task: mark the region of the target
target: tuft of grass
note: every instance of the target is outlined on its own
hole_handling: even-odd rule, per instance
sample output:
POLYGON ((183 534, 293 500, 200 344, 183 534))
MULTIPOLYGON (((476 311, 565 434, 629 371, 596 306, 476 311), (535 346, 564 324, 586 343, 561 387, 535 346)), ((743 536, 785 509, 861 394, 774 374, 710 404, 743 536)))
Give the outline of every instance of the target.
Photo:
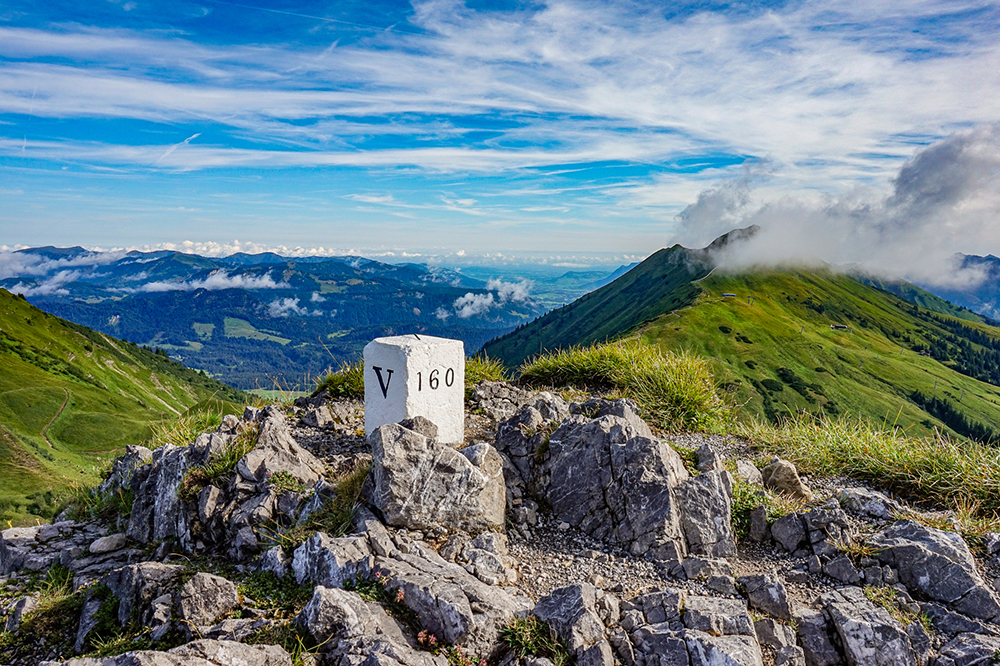
POLYGON ((275 530, 270 537, 289 553, 316 532, 321 531, 333 537, 342 536, 349 531, 360 500, 361 491, 371 469, 371 464, 364 464, 335 479, 333 483, 336 487, 334 495, 319 509, 311 514, 305 522, 288 530, 275 530))
POLYGON ((150 436, 141 444, 150 449, 156 449, 168 443, 177 446, 187 446, 201 433, 214 430, 221 424, 223 416, 222 412, 206 411, 194 411, 182 416, 167 420, 151 423, 150 428, 150 436))
POLYGON ((80 485, 73 485, 70 493, 57 511, 57 515, 70 508, 68 517, 73 520, 97 519, 104 522, 127 521, 131 513, 134 499, 134 495, 131 489, 119 489, 105 493, 98 492, 97 486, 87 487, 80 485))
POLYGON ((194 501, 201 490, 209 485, 230 474, 235 468, 240 459, 250 451, 255 445, 259 427, 255 424, 246 429, 238 435, 216 456, 203 466, 193 466, 187 471, 178 488, 178 497, 185 502, 194 501))
POLYGON ((733 474, 733 496, 731 502, 731 518, 733 531, 737 538, 744 538, 749 534, 751 510, 759 506, 764 506, 767 514, 767 520, 769 525, 781 517, 804 509, 808 503, 804 500, 797 500, 750 483, 742 478, 733 474))
POLYGON ((550 627, 533 615, 520 618, 516 618, 500 631, 500 637, 506 644, 508 652, 514 654, 519 658, 531 656, 548 658, 556 666, 568 666, 571 658, 567 648, 556 636, 550 627))
POLYGON ((707 361, 684 352, 675 354, 643 343, 636 339, 626 339, 585 348, 575 348, 540 356, 520 368, 520 379, 529 384, 554 386, 569 385, 616 390, 637 403, 643 411, 643 417, 665 431, 712 430, 721 425, 728 410, 715 391, 713 378, 707 361))
POLYGON ((508 381, 510 378, 506 368, 501 361, 483 354, 478 354, 465 360, 465 399, 469 400, 476 385, 481 381, 487 380, 492 381, 508 381))
POLYGON ((925 613, 914 613, 903 608, 899 603, 897 590, 892 587, 881 587, 867 586, 862 589, 866 597, 874 604, 883 608, 904 627, 918 621, 922 623, 924 627, 929 629, 931 625, 930 619, 925 613))
POLYGON ((303 629, 293 622, 282 622, 261 629, 247 638, 245 642, 252 645, 277 645, 283 648, 291 657, 292 666, 304 666, 315 663, 315 655, 319 650, 321 646, 315 645, 312 639, 303 629))
POLYGON ((980 517, 993 517, 1000 509, 1000 449, 969 441, 956 442, 940 437, 910 438, 900 429, 879 427, 870 420, 858 417, 818 418, 807 415, 797 415, 785 420, 779 427, 756 420, 734 424, 735 434, 764 445, 767 449, 793 462, 800 471, 828 476, 841 475, 874 482, 896 492, 980 517))
POLYGON ((316 388, 311 395, 315 396, 324 390, 335 398, 347 398, 364 399, 364 368, 362 359, 351 363, 344 363, 334 372, 328 374, 318 382, 316 388))
POLYGON ((298 614, 303 609, 310 599, 313 593, 312 585, 298 585, 290 575, 280 579, 271 572, 253 572, 237 584, 237 589, 241 597, 247 597, 253 601, 255 607, 271 611, 279 617, 292 618, 298 614))

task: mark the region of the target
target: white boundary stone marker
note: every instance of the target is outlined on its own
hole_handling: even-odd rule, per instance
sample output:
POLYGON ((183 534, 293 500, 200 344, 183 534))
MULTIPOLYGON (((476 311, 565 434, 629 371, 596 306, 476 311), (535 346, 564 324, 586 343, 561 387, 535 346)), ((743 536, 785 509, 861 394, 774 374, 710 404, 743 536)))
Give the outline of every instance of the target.
POLYGON ((421 335, 409 335, 377 338, 365 346, 363 353, 365 396, 365 426, 366 436, 381 425, 394 423, 420 415, 432 421, 438 428, 438 441, 449 444, 460 444, 464 442, 464 377, 465 355, 463 341, 421 335))

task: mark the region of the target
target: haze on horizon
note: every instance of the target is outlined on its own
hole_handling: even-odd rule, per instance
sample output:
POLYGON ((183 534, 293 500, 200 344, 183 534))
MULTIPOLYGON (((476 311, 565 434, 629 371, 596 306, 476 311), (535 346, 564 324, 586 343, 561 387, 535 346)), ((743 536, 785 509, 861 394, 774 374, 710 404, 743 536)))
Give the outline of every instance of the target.
POLYGON ((94 3, 10 1, 0 11, 0 250, 41 245, 152 249, 166 247, 208 254, 255 251, 430 257, 442 260, 525 258, 576 265, 587 260, 627 264, 675 241, 697 246, 734 227, 757 223, 764 228, 744 261, 818 260, 865 265, 924 282, 971 283, 977 276, 953 275, 952 253, 1000 253, 1000 5, 994 2, 930 1, 726 3, 554 2, 266 2, 103 0, 94 3))

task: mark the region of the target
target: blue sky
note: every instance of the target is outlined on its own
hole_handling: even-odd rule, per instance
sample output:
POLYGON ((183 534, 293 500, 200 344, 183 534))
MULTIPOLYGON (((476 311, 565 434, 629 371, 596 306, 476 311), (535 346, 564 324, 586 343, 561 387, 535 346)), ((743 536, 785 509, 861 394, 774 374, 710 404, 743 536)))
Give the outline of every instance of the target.
MULTIPOLYGON (((259 2, 115 0, 5 1, 0 12, 0 249, 47 244, 113 248, 177 247, 208 253, 269 249, 306 253, 413 254, 443 258, 498 256, 617 262, 642 257, 674 241, 703 242, 722 229, 786 210, 804 237, 831 224, 821 213, 837 206, 880 212, 861 221, 868 242, 893 244, 901 173, 927 150, 975 134, 963 156, 977 156, 979 187, 919 229, 922 246, 975 253, 1000 252, 992 190, 1000 158, 994 126, 1000 119, 1000 8, 996 3, 921 1, 739 3, 527 2, 259 2), (955 211, 980 210, 976 222, 945 232, 955 211)), ((843 232, 857 244, 858 228, 843 232)))

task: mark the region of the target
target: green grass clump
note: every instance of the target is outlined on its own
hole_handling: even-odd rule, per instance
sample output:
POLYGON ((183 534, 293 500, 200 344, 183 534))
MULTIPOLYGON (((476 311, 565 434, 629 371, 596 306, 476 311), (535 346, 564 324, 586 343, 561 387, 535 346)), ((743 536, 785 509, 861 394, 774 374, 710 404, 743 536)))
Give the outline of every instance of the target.
POLYGON ((317 646, 305 630, 294 622, 283 622, 262 628, 247 638, 245 642, 252 645, 277 645, 283 648, 291 657, 292 666, 304 666, 315 663, 315 655, 321 646, 317 646))
POLYGON ((536 617, 531 615, 521 618, 516 618, 500 631, 500 637, 506 644, 508 651, 514 653, 519 659, 528 656, 543 657, 547 658, 556 666, 565 666, 570 663, 571 657, 565 645, 560 642, 550 627, 536 617))
POLYGON ((342 364, 337 371, 326 375, 317 385, 312 395, 315 396, 324 390, 334 398, 347 398, 364 399, 364 368, 362 359, 352 363, 342 364))
POLYGON ((521 379, 530 384, 555 386, 571 385, 616 389, 642 407, 644 418, 666 431, 697 430, 710 430, 720 426, 727 410, 716 392, 707 361, 685 353, 671 353, 633 339, 628 339, 586 348, 577 348, 543 355, 521 367, 521 379))
POLYGON ((996 514, 1000 511, 1000 449, 969 441, 954 441, 941 437, 909 437, 899 428, 880 427, 864 417, 816 418, 806 415, 797 415, 787 419, 778 427, 756 420, 734 424, 735 433, 763 445, 770 451, 792 461, 800 471, 828 476, 840 475, 877 482, 881 486, 919 500, 923 500, 964 513, 997 520, 996 514))
POLYGON ((931 623, 929 616, 923 613, 914 613, 902 607, 898 601, 898 591, 892 587, 883 587, 865 586, 863 590, 864 594, 872 603, 885 609, 896 620, 904 626, 920 621, 926 629, 930 629, 931 623))
POLYGON ((753 484, 738 476, 733 473, 733 494, 731 502, 731 522, 734 535, 738 538, 744 538, 749 534, 751 510, 759 506, 764 506, 766 511, 768 524, 788 514, 802 510, 806 507, 807 502, 803 500, 797 500, 768 490, 758 485, 753 484))
POLYGON ((506 381, 510 379, 507 370, 501 361, 483 354, 479 354, 465 360, 465 396, 466 400, 470 399, 475 386, 480 382, 485 380, 492 381, 506 381))
POLYGON ((215 430, 222 421, 223 414, 219 412, 207 411, 196 411, 172 419, 151 423, 150 428, 150 436, 141 444, 150 449, 157 449, 168 443, 177 446, 187 446, 201 433, 215 430))
POLYGON ((237 590, 242 597, 247 597, 253 601, 254 607, 268 610, 280 617, 291 618, 297 615, 309 601, 313 593, 313 587, 309 585, 298 585, 290 575, 280 579, 271 572, 253 572, 237 584, 237 590))
POLYGON ((313 534, 320 531, 334 537, 341 536, 349 530, 359 503, 362 488, 371 468, 370 464, 359 466, 354 470, 345 474, 334 480, 336 488, 334 495, 321 508, 309 515, 305 522, 288 530, 275 530, 270 537, 290 553, 313 534))
POLYGON ((178 497, 185 502, 194 501, 201 490, 209 485, 230 474, 235 468, 240 459, 254 448, 259 428, 253 425, 243 431, 224 448, 222 452, 213 458, 205 466, 193 466, 187 471, 178 488, 178 497))
POLYGON ((133 492, 129 489, 119 489, 105 493, 98 492, 97 487, 86 487, 77 485, 72 488, 68 497, 56 513, 61 513, 67 509, 71 509, 67 517, 73 520, 96 519, 106 522, 121 521, 127 521, 131 513, 134 497, 133 492))

